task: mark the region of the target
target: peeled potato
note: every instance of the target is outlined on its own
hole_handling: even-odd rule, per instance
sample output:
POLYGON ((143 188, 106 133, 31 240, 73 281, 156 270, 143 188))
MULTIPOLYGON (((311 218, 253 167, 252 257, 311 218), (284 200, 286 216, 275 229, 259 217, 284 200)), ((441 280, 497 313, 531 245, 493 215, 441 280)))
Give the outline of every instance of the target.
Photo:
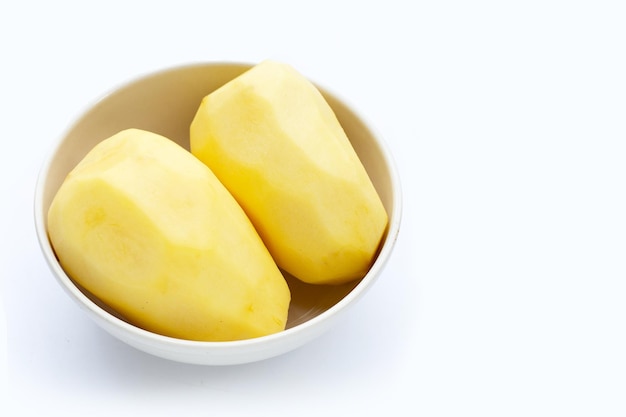
POLYGON ((205 97, 202 102, 190 127, 190 151, 211 169, 244 209, 262 238, 279 267, 305 282, 320 284, 339 284, 363 277, 370 268, 389 220, 382 203, 366 171, 331 108, 314 85, 290 66, 272 61, 264 61, 205 97))
POLYGON ((209 169, 187 151, 168 139, 146 131, 133 129, 123 131, 101 142, 69 174, 55 196, 48 213, 48 231, 52 245, 61 264, 70 277, 133 324, 164 335, 192 340, 222 341, 252 338, 278 332, 285 328, 290 298, 288 286, 264 244, 242 209, 209 169))

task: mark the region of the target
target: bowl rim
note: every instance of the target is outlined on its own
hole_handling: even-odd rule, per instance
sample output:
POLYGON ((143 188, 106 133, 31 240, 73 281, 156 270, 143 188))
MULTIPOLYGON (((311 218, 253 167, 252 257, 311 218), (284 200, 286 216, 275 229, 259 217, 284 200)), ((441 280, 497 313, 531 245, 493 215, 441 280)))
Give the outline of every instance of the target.
POLYGON ((176 338, 152 332, 129 323, 105 310, 84 294, 65 272, 58 261, 50 243, 46 228, 46 221, 43 206, 45 188, 52 165, 67 136, 90 110, 116 92, 148 78, 174 71, 179 71, 196 67, 229 66, 251 67, 252 63, 232 61, 198 61, 180 65, 174 65, 154 71, 145 71, 141 75, 132 77, 110 88, 103 94, 81 107, 64 130, 53 141, 39 170, 35 187, 33 210, 36 233, 40 248, 52 273, 68 295, 83 309, 110 325, 128 334, 162 344, 185 348, 204 349, 212 351, 260 346, 302 333, 311 328, 327 322, 364 295, 378 277, 388 261, 395 246, 399 234, 402 215, 402 191, 396 163, 386 142, 378 130, 373 127, 370 118, 364 118, 362 112, 350 101, 326 88, 314 83, 321 91, 344 105, 369 131, 383 159, 390 179, 392 206, 392 210, 388 214, 389 221, 383 242, 375 260, 370 269, 360 282, 339 301, 315 317, 279 332, 254 338, 229 341, 199 341, 176 338))

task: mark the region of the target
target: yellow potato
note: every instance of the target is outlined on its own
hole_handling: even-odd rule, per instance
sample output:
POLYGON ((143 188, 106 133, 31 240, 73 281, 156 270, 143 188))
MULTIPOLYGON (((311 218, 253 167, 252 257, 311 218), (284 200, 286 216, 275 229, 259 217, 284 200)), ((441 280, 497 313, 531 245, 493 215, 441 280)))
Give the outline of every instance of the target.
POLYGON ((278 332, 285 328, 290 297, 286 282, 253 226, 238 204, 208 168, 184 149, 166 138, 146 131, 131 129, 121 132, 101 142, 70 173, 56 194, 48 213, 48 229, 50 240, 64 270, 79 284, 132 323, 151 331, 169 336, 193 340, 220 341, 252 338, 278 332))
POLYGON ((253 223, 279 267, 307 283, 338 284, 360 278, 366 274, 372 263, 388 221, 384 207, 364 168, 331 108, 314 85, 288 65, 272 61, 264 61, 205 97, 200 106, 190 127, 190 151, 208 166, 238 201, 253 223))

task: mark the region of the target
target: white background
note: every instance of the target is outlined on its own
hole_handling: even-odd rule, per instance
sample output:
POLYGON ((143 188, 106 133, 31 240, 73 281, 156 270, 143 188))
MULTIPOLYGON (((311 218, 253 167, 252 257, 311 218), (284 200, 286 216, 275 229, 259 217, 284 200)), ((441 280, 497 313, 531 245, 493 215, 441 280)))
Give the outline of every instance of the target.
POLYGON ((3 2, 0 8, 0 168, 1 202, 0 415, 170 416, 175 415, 260 416, 359 415, 444 416, 625 416, 626 404, 626 8, 621 1, 586 0, 466 1, 297 2, 277 1, 135 1, 79 2, 3 2), (86 106, 117 85, 149 71, 191 62, 224 60, 254 62, 267 58, 286 61, 315 81, 351 101, 384 137, 396 159, 404 190, 404 222, 394 255, 377 283, 335 328, 310 344, 283 356, 258 363, 229 367, 199 367, 161 360, 128 347, 99 329, 66 296, 47 269, 36 242, 32 217, 33 191, 40 166, 55 141, 86 106))

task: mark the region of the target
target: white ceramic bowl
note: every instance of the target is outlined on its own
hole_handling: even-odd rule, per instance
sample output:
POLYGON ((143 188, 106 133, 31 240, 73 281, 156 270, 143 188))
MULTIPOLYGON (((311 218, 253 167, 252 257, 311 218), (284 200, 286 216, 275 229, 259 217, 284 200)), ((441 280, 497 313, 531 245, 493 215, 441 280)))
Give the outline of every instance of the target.
POLYGON ((189 126, 203 97, 249 68, 248 64, 224 63, 201 63, 168 69, 147 75, 123 85, 101 99, 87 109, 60 139, 41 169, 35 193, 35 225, 42 252, 54 276, 69 295, 96 323, 114 336, 138 349, 163 358, 187 363, 211 365, 237 364, 261 360, 287 352, 304 344, 321 334, 351 305, 355 303, 372 285, 381 272, 391 253, 399 231, 401 214, 401 191, 396 169, 388 150, 382 141, 346 103, 320 88, 335 112, 368 172, 381 197, 390 219, 384 242, 376 260, 368 274, 360 281, 338 286, 311 286, 286 276, 292 293, 292 298, 286 330, 276 334, 248 340, 225 342, 198 342, 167 337, 141 329, 121 319, 96 299, 91 298, 80 290, 59 264, 47 236, 46 216, 52 199, 66 175, 96 143, 123 129, 133 127, 149 130, 167 137, 188 148, 189 126))

